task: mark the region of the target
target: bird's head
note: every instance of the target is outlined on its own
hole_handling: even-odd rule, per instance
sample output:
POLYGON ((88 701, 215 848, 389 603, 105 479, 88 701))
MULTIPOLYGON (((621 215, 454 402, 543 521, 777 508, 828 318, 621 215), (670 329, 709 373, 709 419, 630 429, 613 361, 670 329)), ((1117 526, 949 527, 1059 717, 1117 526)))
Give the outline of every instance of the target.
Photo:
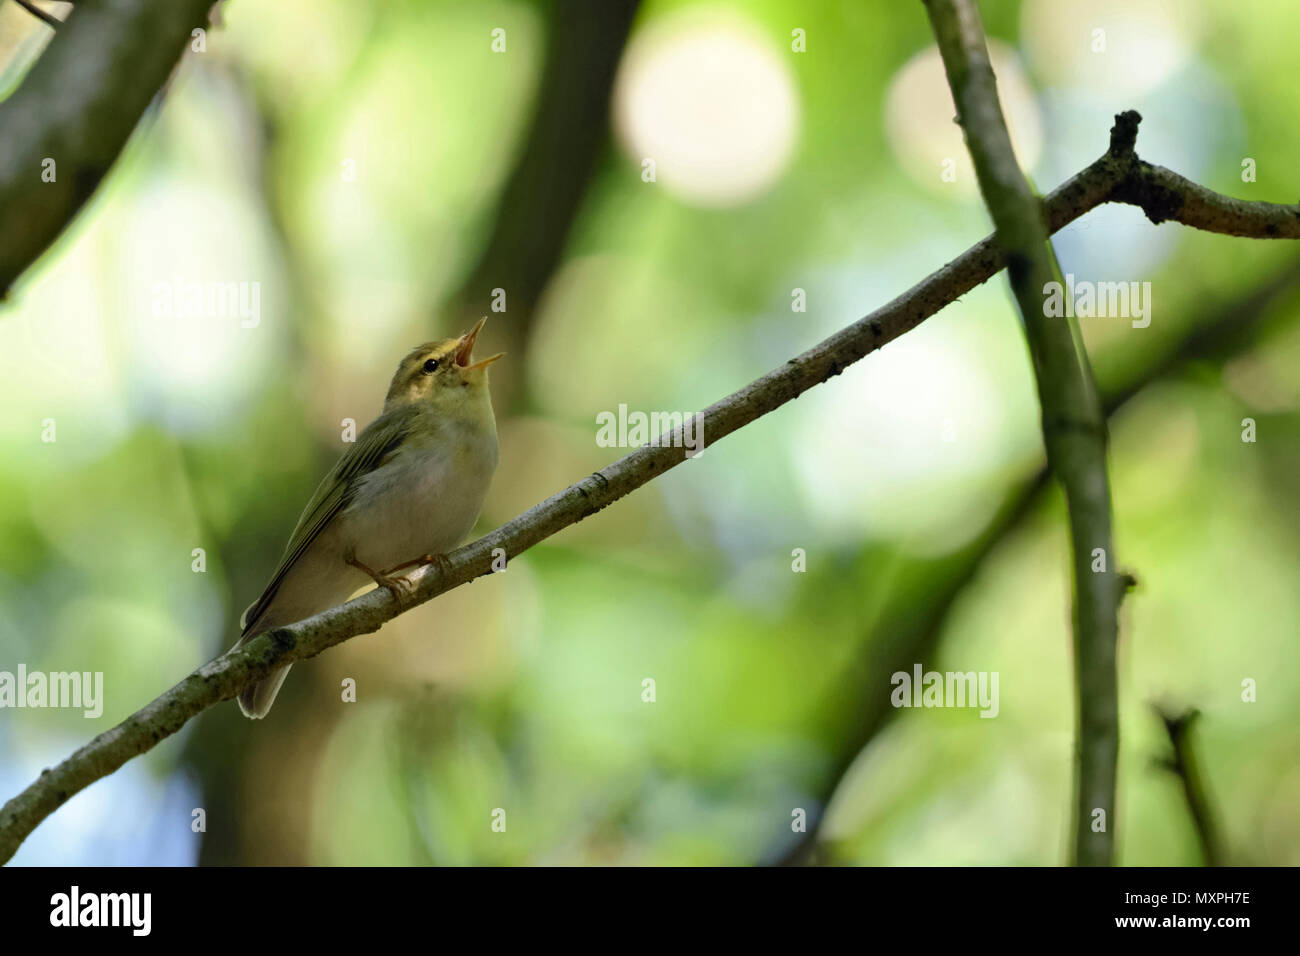
POLYGON ((505 354, 499 353, 477 362, 471 361, 475 340, 486 321, 485 316, 468 332, 461 337, 422 344, 411 351, 402 361, 392 380, 385 402, 385 410, 407 404, 424 403, 449 416, 456 416, 489 401, 487 368, 505 354))

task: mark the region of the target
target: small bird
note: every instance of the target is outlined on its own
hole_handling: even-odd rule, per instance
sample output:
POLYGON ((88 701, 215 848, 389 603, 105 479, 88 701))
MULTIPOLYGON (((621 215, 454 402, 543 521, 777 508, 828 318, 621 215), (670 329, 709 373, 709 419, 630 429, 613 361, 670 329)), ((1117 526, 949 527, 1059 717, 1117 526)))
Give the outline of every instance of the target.
MULTIPOLYGON (((293 623, 343 603, 369 579, 390 590, 399 602, 412 584, 395 573, 421 564, 434 563, 466 537, 477 519, 498 459, 498 442, 486 371, 502 354, 471 363, 475 341, 486 320, 485 316, 465 336, 417 346, 402 360, 392 380, 381 415, 368 425, 325 477, 303 511, 269 584, 257 601, 245 611, 236 648, 268 630, 293 623)), ((240 692, 238 703, 245 716, 256 719, 267 715, 290 668, 287 664, 240 692)))

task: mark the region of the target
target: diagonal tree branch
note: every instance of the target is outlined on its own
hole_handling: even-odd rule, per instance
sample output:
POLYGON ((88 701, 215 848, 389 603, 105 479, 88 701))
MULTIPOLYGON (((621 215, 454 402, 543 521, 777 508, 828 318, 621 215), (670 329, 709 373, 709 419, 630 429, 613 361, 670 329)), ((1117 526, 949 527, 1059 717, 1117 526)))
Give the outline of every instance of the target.
MULTIPOLYGON (((1113 856, 1115 783, 1119 741, 1116 653, 1119 603, 1122 595, 1113 544, 1105 419, 1076 321, 1045 315, 1044 292, 1061 277, 1049 248, 1040 202, 1018 165, 1001 109, 979 12, 974 0, 925 0, 984 201, 996 226, 996 238, 1007 254, 1009 278, 1025 328, 1037 385, 1048 465, 1064 487, 1070 526, 1074 575, 1074 637, 1078 716, 1074 860, 1081 865, 1110 865, 1113 856)), ((1160 216, 1168 205, 1191 208, 1191 203, 1160 202, 1160 216)), ((1142 186, 1149 192, 1159 189, 1148 180, 1142 186)))
POLYGON ((205 26, 213 0, 84 0, 62 24, 17 91, 0 105, 0 300, 4 300, 17 278, 51 245, 87 201, 115 161, 156 93, 163 86, 190 39, 192 28, 205 26))
MULTIPOLYGON (((205 709, 236 696, 243 687, 283 664, 308 658, 353 637, 372 632, 410 607, 490 573, 496 548, 512 558, 567 527, 599 511, 685 460, 686 450, 678 444, 646 445, 541 503, 487 535, 452 552, 441 570, 431 566, 414 571, 415 595, 401 606, 382 588, 296 624, 274 630, 207 663, 151 703, 73 753, 0 808, 0 862, 7 861, 36 826, 74 794, 150 749, 205 709)), ((706 409, 700 416, 704 437, 712 444, 790 401, 903 334, 995 274, 1004 266, 1004 258, 992 236, 986 238, 897 298, 706 409)), ((1046 197, 1045 212, 1053 232, 1101 204, 1112 200, 1116 190, 1125 187, 1126 201, 1141 205, 1147 194, 1132 183, 1142 174, 1133 147, 1139 116, 1131 111, 1117 117, 1110 151, 1046 197)), ((1294 222, 1286 236, 1300 239, 1300 208, 1253 202, 1245 208, 1258 210, 1260 235, 1270 235, 1263 226, 1286 211, 1294 222)), ((1187 181, 1170 173, 1174 189, 1187 181)), ((1237 203, 1219 196, 1218 203, 1237 203)))

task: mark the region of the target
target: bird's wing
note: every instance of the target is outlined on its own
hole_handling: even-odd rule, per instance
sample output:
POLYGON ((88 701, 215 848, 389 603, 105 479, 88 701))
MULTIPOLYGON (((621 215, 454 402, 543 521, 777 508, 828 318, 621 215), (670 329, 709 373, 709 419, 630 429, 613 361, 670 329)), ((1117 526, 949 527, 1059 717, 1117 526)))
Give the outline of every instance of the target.
POLYGON ((264 592, 241 616, 241 634, 246 635, 271 603, 284 579, 296 562, 308 549, 329 523, 355 496, 358 480, 379 467, 402 442, 409 432, 418 413, 416 405, 404 405, 384 413, 364 429, 355 442, 339 459, 314 492, 291 535, 283 556, 264 592))

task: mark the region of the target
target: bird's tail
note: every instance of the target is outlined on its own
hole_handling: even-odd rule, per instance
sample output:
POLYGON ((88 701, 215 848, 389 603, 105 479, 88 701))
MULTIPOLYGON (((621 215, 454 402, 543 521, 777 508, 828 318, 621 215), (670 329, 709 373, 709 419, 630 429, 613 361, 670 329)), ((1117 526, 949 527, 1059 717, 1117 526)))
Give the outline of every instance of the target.
POLYGON ((274 670, 264 679, 246 687, 237 698, 240 709, 245 716, 251 719, 264 718, 271 708, 291 666, 285 665, 274 670))
MULTIPOLYGON (((260 719, 266 716, 273 704, 291 666, 287 664, 273 670, 263 679, 245 687, 236 698, 242 714, 251 719, 260 719)), ((241 646, 259 634, 251 633, 243 636, 237 641, 232 650, 241 646)))

